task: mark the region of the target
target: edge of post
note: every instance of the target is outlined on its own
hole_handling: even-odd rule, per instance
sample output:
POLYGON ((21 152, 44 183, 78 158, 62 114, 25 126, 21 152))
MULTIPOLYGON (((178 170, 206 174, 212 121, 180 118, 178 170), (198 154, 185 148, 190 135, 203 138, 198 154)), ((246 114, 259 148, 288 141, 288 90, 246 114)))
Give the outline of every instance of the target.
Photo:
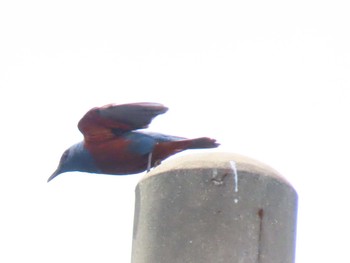
POLYGON ((141 183, 144 180, 154 176, 159 175, 166 173, 171 170, 176 171, 190 169, 221 169, 225 168, 230 169, 237 169, 238 173, 242 172, 246 172, 268 176, 270 176, 288 185, 294 189, 292 185, 288 181, 285 177, 284 177, 277 171, 271 167, 261 162, 251 158, 241 155, 233 153, 227 152, 212 152, 210 153, 193 153, 175 157, 165 161, 160 165, 156 167, 148 173, 145 174, 140 180, 141 183))

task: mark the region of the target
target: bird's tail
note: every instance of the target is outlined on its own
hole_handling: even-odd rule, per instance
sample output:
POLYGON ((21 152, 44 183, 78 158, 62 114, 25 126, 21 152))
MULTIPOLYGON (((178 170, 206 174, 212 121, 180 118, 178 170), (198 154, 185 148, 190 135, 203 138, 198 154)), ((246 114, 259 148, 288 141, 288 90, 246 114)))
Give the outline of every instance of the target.
POLYGON ((201 137, 199 138, 193 139, 189 139, 190 143, 188 149, 194 149, 211 148, 215 148, 219 146, 220 144, 215 141, 217 140, 206 137, 201 137))
POLYGON ((192 139, 187 139, 177 138, 176 140, 172 141, 159 142, 156 146, 153 153, 153 157, 152 158, 157 161, 161 161, 172 155, 185 150, 192 149, 215 148, 219 146, 220 144, 215 141, 217 140, 206 137, 202 137, 198 138, 192 139))

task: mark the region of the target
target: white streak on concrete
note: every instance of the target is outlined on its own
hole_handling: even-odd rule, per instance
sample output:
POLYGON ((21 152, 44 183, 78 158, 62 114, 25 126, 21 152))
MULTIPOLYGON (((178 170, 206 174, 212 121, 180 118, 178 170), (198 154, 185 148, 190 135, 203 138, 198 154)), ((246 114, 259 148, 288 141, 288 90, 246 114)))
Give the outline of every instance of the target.
POLYGON ((213 171, 213 178, 216 178, 217 174, 217 169, 214 168, 213 171))
POLYGON ((231 159, 230 164, 233 171, 234 177, 234 191, 237 192, 238 192, 238 176, 237 169, 235 161, 232 161, 231 159))

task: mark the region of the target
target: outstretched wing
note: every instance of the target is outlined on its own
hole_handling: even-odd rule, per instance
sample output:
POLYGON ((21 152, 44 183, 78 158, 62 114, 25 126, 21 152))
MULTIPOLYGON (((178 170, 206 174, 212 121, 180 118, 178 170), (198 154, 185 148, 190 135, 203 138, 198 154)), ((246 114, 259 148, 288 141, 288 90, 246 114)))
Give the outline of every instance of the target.
POLYGON ((125 132, 148 127, 153 118, 160 114, 164 113, 169 109, 158 103, 140 102, 142 103, 134 103, 117 105, 111 104, 94 108, 87 112, 79 122, 78 127, 83 134, 86 141, 100 141, 107 140, 125 132))

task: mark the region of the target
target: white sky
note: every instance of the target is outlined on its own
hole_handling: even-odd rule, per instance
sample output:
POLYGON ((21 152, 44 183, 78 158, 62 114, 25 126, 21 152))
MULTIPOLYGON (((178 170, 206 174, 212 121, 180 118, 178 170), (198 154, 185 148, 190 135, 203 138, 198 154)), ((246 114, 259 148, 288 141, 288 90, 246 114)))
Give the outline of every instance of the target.
POLYGON ((0 262, 67 262, 130 262, 134 199, 134 188, 141 175, 119 177, 73 173, 61 175, 49 184, 45 181, 55 169, 63 151, 82 138, 76 126, 83 114, 92 107, 114 102, 154 101, 166 104, 171 110, 154 121, 151 130, 187 137, 212 136, 222 143, 220 150, 243 154, 266 163, 281 172, 295 187, 299 194, 299 209, 297 263, 350 262, 348 250, 350 229, 349 201, 350 97, 350 21, 348 1, 192 1, 77 1, 5 1, 0 2, 0 102, 1 112, 0 239, 0 262))

